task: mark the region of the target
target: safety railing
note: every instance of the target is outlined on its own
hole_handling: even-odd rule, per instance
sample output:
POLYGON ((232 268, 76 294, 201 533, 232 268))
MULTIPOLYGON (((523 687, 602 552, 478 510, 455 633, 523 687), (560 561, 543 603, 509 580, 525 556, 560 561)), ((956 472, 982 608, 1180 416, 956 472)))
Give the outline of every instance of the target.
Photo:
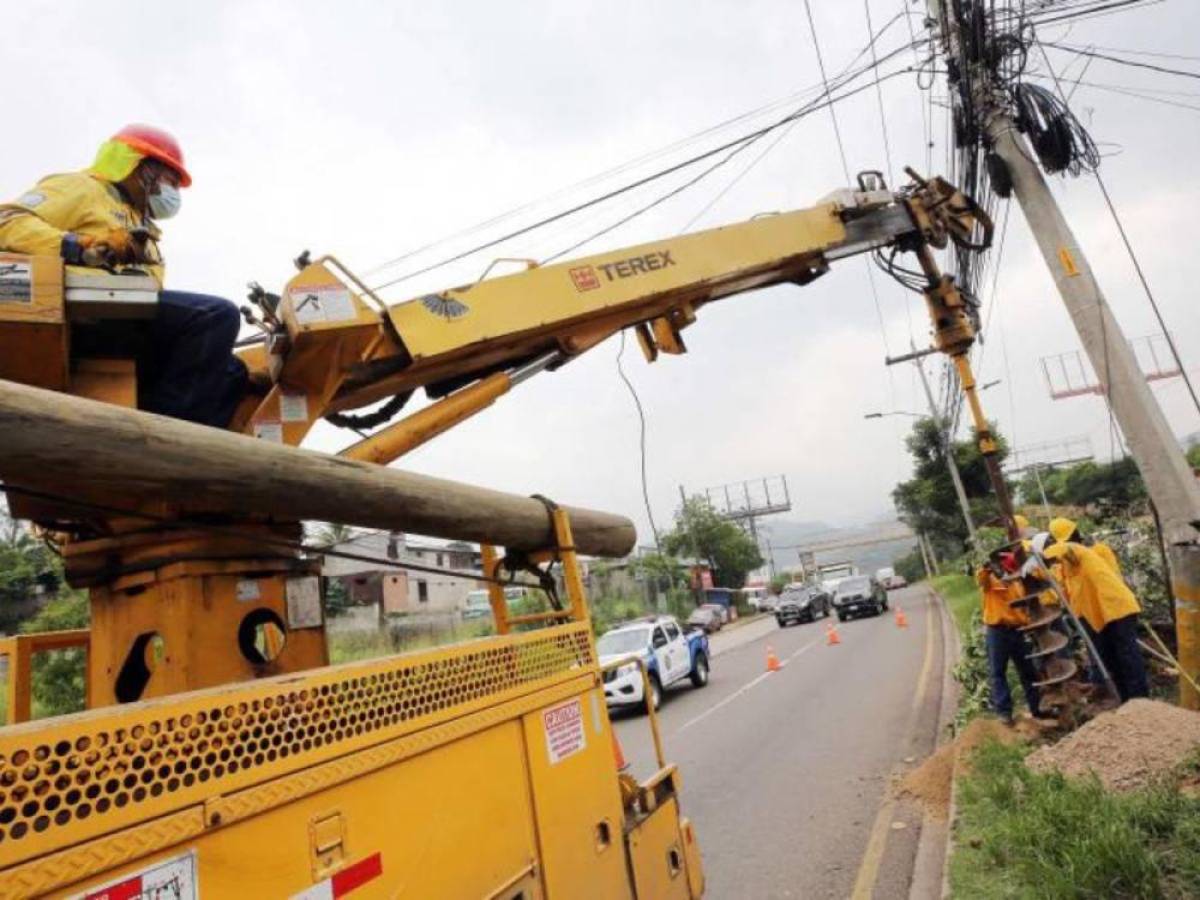
POLYGON ((85 651, 85 698, 89 695, 87 680, 87 653, 90 631, 86 629, 69 630, 17 635, 0 639, 0 655, 7 663, 7 676, 5 690, 7 705, 7 725, 29 721, 32 717, 32 680, 33 658, 38 653, 80 648, 85 651))

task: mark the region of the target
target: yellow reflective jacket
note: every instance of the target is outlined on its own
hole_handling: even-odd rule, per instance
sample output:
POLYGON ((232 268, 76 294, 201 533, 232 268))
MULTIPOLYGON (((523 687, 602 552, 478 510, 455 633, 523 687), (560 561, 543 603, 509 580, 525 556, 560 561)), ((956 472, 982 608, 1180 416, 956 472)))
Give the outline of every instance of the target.
POLYGON ((1069 542, 1061 558, 1061 565, 1063 588, 1072 611, 1098 632, 1111 622, 1140 612, 1141 608, 1135 596, 1103 554, 1092 548, 1069 542))
MULTIPOLYGON (((113 229, 129 229, 153 225, 127 202, 116 186, 87 172, 83 171, 46 176, 15 202, 0 204, 0 251, 59 257, 63 237, 66 232, 102 239, 113 229)), ((164 266, 160 263, 151 265, 138 265, 153 275, 161 286, 164 279, 164 266)), ((153 255, 159 257, 157 246, 150 242, 153 255)))
POLYGON ((1121 568, 1117 557, 1114 551, 1109 545, 1102 541, 1095 541, 1090 547, 1105 560, 1118 575, 1121 575, 1121 568))
POLYGON ((1024 608, 1011 606, 1011 601, 1023 597, 1023 590, 1019 581, 1006 583, 986 568, 981 568, 977 571, 976 579, 981 589, 982 598, 982 615, 984 625, 1017 627, 1028 624, 1029 618, 1024 608))

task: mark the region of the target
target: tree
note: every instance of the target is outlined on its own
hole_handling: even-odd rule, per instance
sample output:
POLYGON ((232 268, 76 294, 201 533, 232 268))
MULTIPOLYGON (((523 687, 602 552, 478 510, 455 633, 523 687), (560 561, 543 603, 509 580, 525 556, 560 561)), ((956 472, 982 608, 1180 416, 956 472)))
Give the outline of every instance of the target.
POLYGON ((1031 469, 1024 474, 1018 485, 1018 492, 1022 502, 1030 505, 1041 504, 1044 490, 1046 502, 1053 505, 1067 505, 1091 508, 1102 518, 1127 512, 1130 507, 1145 500, 1147 495, 1139 470, 1131 457, 1107 463, 1098 463, 1089 459, 1064 468, 1042 467, 1036 471, 1031 469))
MULTIPOLYGON (((956 557, 965 549, 968 534, 947 464, 939 423, 927 416, 916 421, 905 443, 914 463, 913 478, 897 485, 892 494, 894 504, 901 520, 915 531, 926 535, 935 545, 941 555, 956 557)), ((973 432, 970 440, 952 442, 952 449, 974 521, 979 524, 996 519, 999 514, 985 460, 978 447, 977 434, 973 432)), ((1008 447, 1002 436, 993 428, 992 435, 997 447, 998 461, 1002 463, 1008 454, 1008 447)))
POLYGON ((55 592, 63 582, 61 562, 42 540, 38 540, 23 524, 0 511, 0 632, 15 631, 21 620, 35 611, 36 603, 40 598, 55 592))
POLYGON ((720 517, 705 497, 697 496, 686 499, 681 509, 676 512, 674 529, 663 537, 662 544, 668 554, 690 557, 707 562, 712 571, 715 586, 741 589, 749 572, 762 565, 764 561, 753 539, 731 522, 720 517))
POLYGON ((903 577, 911 584, 924 579, 926 575, 923 559, 919 550, 915 548, 893 560, 893 567, 897 574, 903 577))
MULTIPOLYGON (((85 657, 82 649, 68 649, 38 653, 33 657, 32 685, 33 712, 36 717, 53 716, 82 710, 85 703, 85 657)), ((51 601, 36 615, 21 624, 22 633, 34 633, 85 628, 89 625, 89 605, 86 592, 67 589, 51 601)))

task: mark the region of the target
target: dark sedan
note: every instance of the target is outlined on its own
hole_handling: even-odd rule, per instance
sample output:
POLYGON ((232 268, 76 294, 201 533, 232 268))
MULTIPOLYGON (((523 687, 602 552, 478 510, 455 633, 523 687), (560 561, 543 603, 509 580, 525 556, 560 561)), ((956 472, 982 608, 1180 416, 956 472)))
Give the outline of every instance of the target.
POLYGON ((792 624, 814 621, 818 616, 827 616, 831 613, 830 598, 827 593, 814 587, 805 587, 801 588, 786 588, 780 597, 775 613, 778 624, 782 627, 792 624))

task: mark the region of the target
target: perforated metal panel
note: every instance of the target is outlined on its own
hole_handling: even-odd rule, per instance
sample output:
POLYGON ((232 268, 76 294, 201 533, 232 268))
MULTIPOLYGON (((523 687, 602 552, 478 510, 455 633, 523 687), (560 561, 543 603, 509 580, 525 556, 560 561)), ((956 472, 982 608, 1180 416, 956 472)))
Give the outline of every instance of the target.
POLYGON ((490 639, 460 646, 212 690, 0 730, 0 867, 200 802, 516 697, 574 676, 595 663, 588 625, 573 624, 528 634, 490 639))

